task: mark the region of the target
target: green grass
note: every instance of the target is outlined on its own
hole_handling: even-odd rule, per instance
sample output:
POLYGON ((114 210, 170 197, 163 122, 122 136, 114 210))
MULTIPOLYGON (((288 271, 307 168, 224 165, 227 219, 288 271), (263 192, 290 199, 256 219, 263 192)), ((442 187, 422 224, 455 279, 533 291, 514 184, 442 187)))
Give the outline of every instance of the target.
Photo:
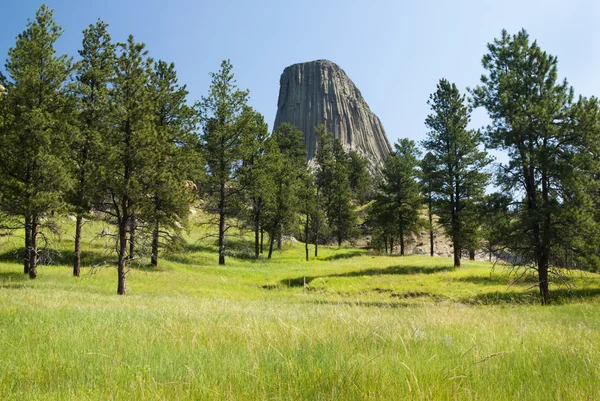
MULTIPOLYGON (((0 250, 0 400, 198 400, 213 399, 258 400, 353 400, 357 399, 390 400, 600 400, 600 276, 588 273, 572 273, 570 288, 553 286, 553 306, 541 307, 531 281, 513 283, 505 267, 466 261, 461 269, 452 270, 450 258, 378 256, 356 249, 321 248, 319 260, 303 262, 303 244, 287 245, 269 261, 228 258, 226 267, 218 267, 213 245, 193 235, 186 251, 162 261, 159 269, 141 268, 131 270, 128 276, 128 295, 116 296, 116 269, 109 265, 83 270, 83 277, 71 278, 69 254, 72 245, 69 222, 65 222, 65 234, 54 242, 56 266, 40 267, 38 279, 30 282, 21 272, 18 250, 21 238, 4 238, 0 250)), ((107 259, 104 241, 89 242, 101 229, 101 224, 87 224, 84 261, 90 266, 107 259)), ((247 244, 235 243, 235 251, 242 253, 247 244)))

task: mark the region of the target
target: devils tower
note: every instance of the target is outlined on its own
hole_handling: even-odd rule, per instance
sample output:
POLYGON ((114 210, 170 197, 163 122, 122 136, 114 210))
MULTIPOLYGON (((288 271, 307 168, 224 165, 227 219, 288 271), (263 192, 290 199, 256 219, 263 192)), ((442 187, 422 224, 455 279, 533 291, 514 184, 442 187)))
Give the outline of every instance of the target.
POLYGON ((378 166, 392 150, 392 148, 379 119, 370 109, 358 89, 342 69, 333 62, 326 60, 318 60, 310 62, 295 64, 285 68, 281 76, 277 111, 274 128, 284 123, 290 123, 303 130, 308 160, 315 156, 317 144, 315 127, 324 123, 328 130, 348 149, 354 150, 366 157, 373 166, 378 166))

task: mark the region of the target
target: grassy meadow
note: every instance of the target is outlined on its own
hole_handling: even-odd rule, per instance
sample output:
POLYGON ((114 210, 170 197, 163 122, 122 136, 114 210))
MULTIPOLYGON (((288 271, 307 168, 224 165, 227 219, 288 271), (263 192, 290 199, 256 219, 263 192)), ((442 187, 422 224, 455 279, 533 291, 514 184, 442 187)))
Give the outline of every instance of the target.
POLYGON ((457 400, 600 400, 600 274, 570 272, 569 285, 553 285, 553 306, 539 307, 536 289, 527 278, 515 284, 506 266, 467 261, 456 271, 448 258, 417 256, 380 256, 355 248, 320 247, 319 260, 303 261, 304 244, 288 244, 269 261, 243 258, 251 244, 239 241, 231 245, 238 258, 228 257, 226 267, 218 267, 214 243, 191 234, 186 250, 161 260, 157 270, 142 264, 128 273, 128 296, 116 296, 117 278, 110 256, 106 239, 93 239, 102 229, 102 223, 86 223, 82 278, 73 278, 71 272, 72 222, 64 219, 62 236, 55 238, 49 255, 55 264, 40 267, 38 279, 31 281, 22 272, 20 249, 22 240, 17 234, 0 239, 0 400, 457 400))

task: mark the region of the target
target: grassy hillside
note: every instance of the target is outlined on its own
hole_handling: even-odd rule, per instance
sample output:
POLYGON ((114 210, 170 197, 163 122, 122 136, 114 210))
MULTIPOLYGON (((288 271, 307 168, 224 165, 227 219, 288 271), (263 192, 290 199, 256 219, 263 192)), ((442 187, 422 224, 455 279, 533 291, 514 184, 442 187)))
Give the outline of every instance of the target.
MULTIPOLYGON (((303 244, 288 245, 270 261, 229 258, 225 267, 218 267, 213 244, 193 235, 186 250, 163 261, 158 269, 143 267, 129 271, 127 297, 116 296, 116 268, 100 262, 111 259, 104 240, 91 241, 102 228, 100 224, 87 224, 85 262, 98 267, 84 270, 82 278, 71 278, 69 222, 65 222, 62 239, 55 239, 51 255, 56 265, 40 268, 38 280, 30 281, 21 272, 18 237, 3 238, 0 254, 0 400, 102 399, 109 400, 235 399, 240 400, 324 400, 328 399, 477 400, 594 400, 600 398, 600 276, 587 273, 571 273, 571 287, 554 287, 554 306, 537 306, 537 293, 531 282, 512 283, 506 267, 466 262, 462 268, 453 271, 450 258, 376 256, 359 249, 323 248, 318 260, 303 262, 303 244)), ((235 247, 241 255, 246 245, 238 242, 235 247)))

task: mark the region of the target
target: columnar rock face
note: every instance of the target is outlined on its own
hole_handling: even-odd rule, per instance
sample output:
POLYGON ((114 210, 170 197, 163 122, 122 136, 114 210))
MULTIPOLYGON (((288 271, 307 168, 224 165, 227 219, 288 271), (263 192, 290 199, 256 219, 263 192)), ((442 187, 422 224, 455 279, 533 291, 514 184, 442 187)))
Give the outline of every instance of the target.
POLYGON ((315 126, 325 124, 329 132, 333 133, 334 137, 341 141, 345 148, 355 150, 366 157, 374 167, 380 165, 383 159, 391 152, 392 148, 379 119, 370 109, 358 89, 342 69, 329 60, 319 60, 287 66, 281 76, 277 115, 274 126, 276 128, 283 123, 291 123, 302 130, 309 160, 315 157, 317 142, 315 126))

